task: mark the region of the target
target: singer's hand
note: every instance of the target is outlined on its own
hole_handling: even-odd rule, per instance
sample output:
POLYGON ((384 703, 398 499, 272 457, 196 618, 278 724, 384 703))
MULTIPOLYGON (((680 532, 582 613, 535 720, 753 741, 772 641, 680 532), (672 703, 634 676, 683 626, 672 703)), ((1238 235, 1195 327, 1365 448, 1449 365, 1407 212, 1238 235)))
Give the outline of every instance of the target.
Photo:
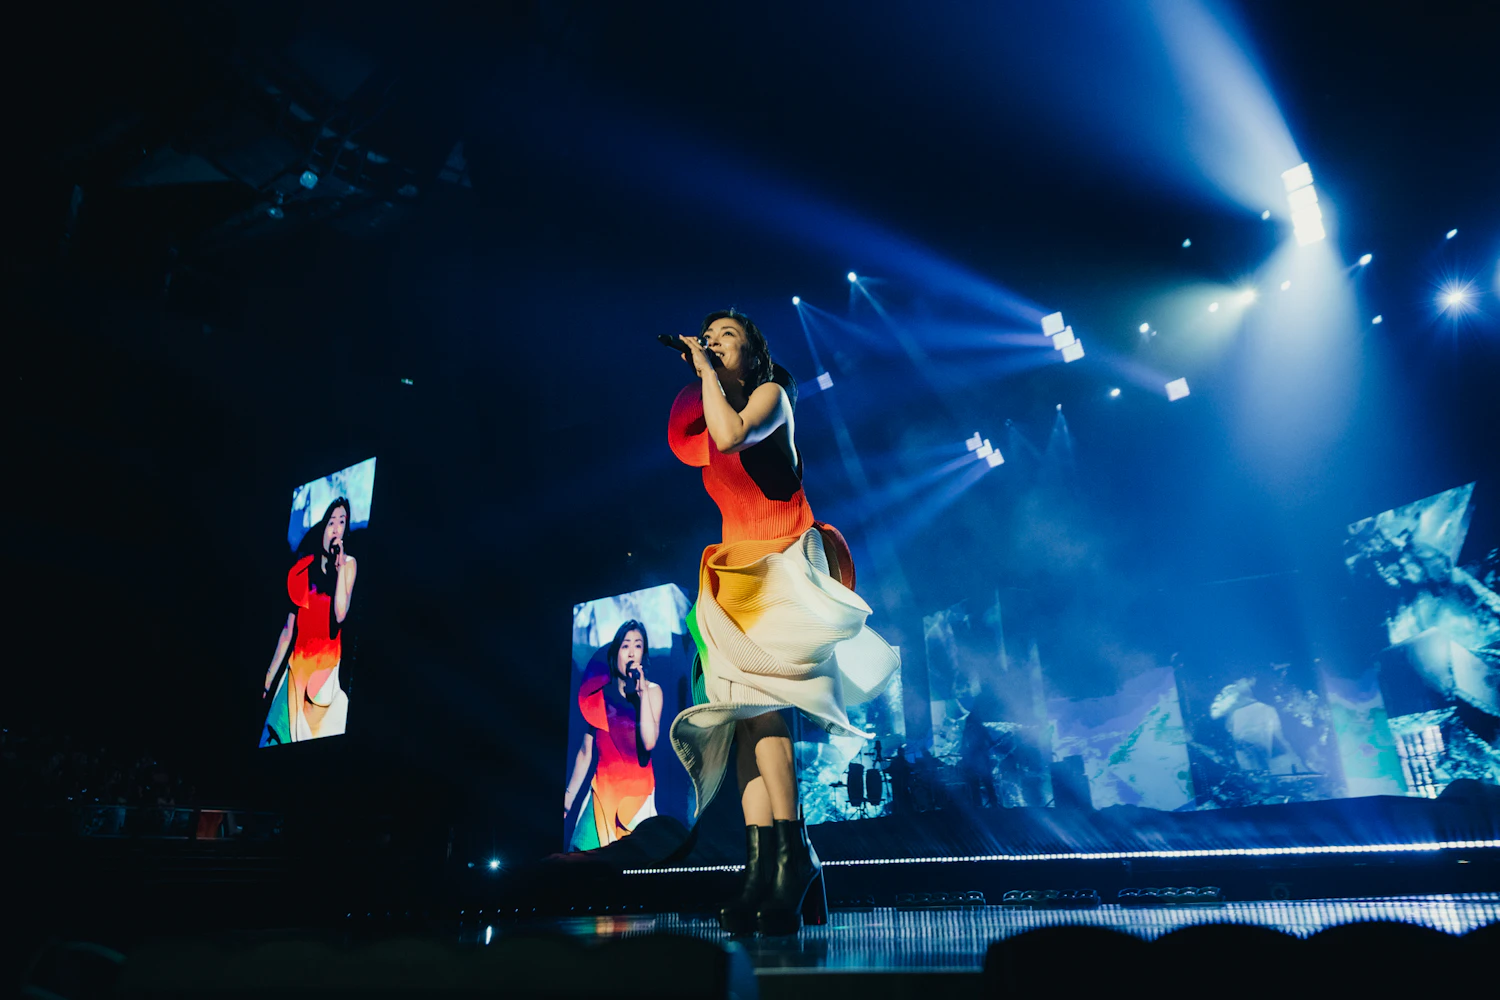
POLYGON ((679 338, 688 346, 689 352, 684 358, 691 362, 697 375, 701 377, 713 373, 713 363, 699 342, 697 338, 685 336, 679 338))
POLYGON ((341 543, 339 547, 339 552, 335 559, 335 569, 340 569, 347 563, 353 564, 356 561, 347 553, 347 549, 341 543))
POLYGON ((638 695, 644 695, 649 688, 650 683, 646 677, 643 664, 636 664, 634 669, 636 685, 635 690, 638 695))

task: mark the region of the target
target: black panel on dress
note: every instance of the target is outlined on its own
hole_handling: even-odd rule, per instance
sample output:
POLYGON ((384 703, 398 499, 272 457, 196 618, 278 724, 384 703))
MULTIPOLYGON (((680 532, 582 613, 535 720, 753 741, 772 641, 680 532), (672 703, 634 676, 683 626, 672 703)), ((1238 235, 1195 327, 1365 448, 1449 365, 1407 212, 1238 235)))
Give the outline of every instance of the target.
POLYGON ((788 455, 787 432, 784 424, 763 440, 739 452, 742 467, 766 498, 775 501, 788 501, 802 488, 800 468, 794 467, 788 455))

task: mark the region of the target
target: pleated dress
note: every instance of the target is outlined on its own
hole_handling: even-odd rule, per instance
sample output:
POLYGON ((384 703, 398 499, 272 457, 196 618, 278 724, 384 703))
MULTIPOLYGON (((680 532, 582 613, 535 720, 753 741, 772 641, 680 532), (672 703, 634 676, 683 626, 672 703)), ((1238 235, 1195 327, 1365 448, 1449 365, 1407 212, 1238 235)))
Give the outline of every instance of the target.
POLYGON ((867 738, 849 722, 845 706, 863 703, 881 693, 899 666, 898 653, 865 624, 872 609, 854 592, 855 571, 848 547, 839 531, 815 520, 802 488, 800 460, 795 468, 773 436, 732 455, 719 452, 706 429, 700 384, 690 384, 679 393, 670 412, 668 433, 670 448, 680 461, 701 468, 705 488, 722 513, 723 540, 703 550, 698 599, 687 615, 687 626, 697 648, 693 671, 693 706, 680 712, 670 728, 670 742, 693 782, 699 815, 719 789, 728 766, 736 722, 790 707, 800 710, 811 723, 832 734, 867 738))

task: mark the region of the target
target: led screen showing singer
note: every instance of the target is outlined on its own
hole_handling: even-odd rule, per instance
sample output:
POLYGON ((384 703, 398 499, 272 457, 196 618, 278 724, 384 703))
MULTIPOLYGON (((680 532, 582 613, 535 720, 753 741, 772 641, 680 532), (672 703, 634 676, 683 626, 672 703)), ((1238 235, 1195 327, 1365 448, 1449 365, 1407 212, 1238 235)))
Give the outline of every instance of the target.
POLYGON ((346 731, 352 680, 357 582, 361 567, 350 536, 369 524, 376 459, 372 458, 294 489, 287 538, 293 559, 286 572, 284 608, 278 619, 279 632, 264 679, 263 694, 268 709, 258 742, 264 747, 339 735, 346 731))

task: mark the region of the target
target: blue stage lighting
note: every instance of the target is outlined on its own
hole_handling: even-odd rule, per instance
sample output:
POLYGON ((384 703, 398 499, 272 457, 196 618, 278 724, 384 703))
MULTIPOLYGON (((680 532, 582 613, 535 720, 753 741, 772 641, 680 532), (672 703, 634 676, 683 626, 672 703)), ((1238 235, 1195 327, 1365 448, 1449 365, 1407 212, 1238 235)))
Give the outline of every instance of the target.
POLYGON ((1383 323, 1383 315, 1377 315, 1371 319, 1371 323, 1374 325, 1379 325, 1383 323))
POLYGON ((1373 254, 1366 253, 1359 258, 1358 263, 1361 266, 1367 266, 1373 259, 1373 254))
POLYGON ((1446 232, 1445 239, 1451 240, 1458 234, 1458 230, 1456 228, 1446 232))
POLYGON ((1138 329, 1140 333, 1145 334, 1149 332, 1150 327, 1150 323, 1143 323, 1139 325, 1138 329))
POLYGON ((821 373, 816 377, 815 382, 819 389, 828 389, 832 387, 833 381, 831 374, 825 371, 821 373))
POLYGON ((310 190, 315 188, 319 180, 319 175, 311 169, 305 171, 300 175, 299 182, 303 188, 310 190))
POLYGON ((1208 307, 1208 311, 1212 313, 1218 312, 1219 307, 1219 303, 1216 301, 1211 303, 1208 307))
POLYGON ((1470 285, 1466 283, 1462 285, 1452 284, 1445 286, 1439 298, 1441 304, 1447 311, 1456 313, 1463 311, 1470 302, 1472 290, 1470 285))
POLYGON ((1042 330, 1045 335, 1050 337, 1063 332, 1065 326, 1061 312, 1054 312, 1043 317, 1041 321, 1042 330))
POLYGON ((985 438, 982 443, 975 451, 976 455, 980 458, 987 458, 994 450, 989 439, 985 438))
POLYGON ((1175 401, 1190 395, 1190 391, 1186 378, 1184 377, 1166 383, 1165 388, 1169 401, 1175 401))
POLYGON ((1109 396, 1112 398, 1118 398, 1121 394, 1121 390, 1118 388, 1113 388, 1109 390, 1109 396))
POLYGON ((1286 192, 1295 232, 1299 245, 1305 245, 1324 239, 1326 231, 1322 221, 1322 214, 1309 165, 1305 162, 1282 173, 1282 178, 1286 192))
POLYGON ((1054 345, 1054 349, 1061 351, 1066 349, 1075 343, 1077 339, 1070 326, 1065 327, 1063 331, 1052 336, 1052 340, 1054 345))
POLYGON ((1283 291, 1287 291, 1291 286, 1291 282, 1289 278, 1281 283, 1280 288, 1283 291))
POLYGON ((491 859, 488 863, 488 868, 493 871, 499 869, 501 865, 500 859, 491 859))
POLYGON ((847 275, 847 280, 852 283, 857 282, 858 278, 856 272, 850 271, 847 275))
POLYGON ((1059 413, 1060 412, 1062 411, 1063 407, 1061 403, 1057 403, 1059 404, 1056 404, 1056 409, 1059 413))
POLYGON ((271 219, 282 219, 284 216, 284 210, 279 206, 273 205, 267 208, 266 213, 271 219))
POLYGON ((1249 288, 1240 292, 1237 296, 1237 302, 1242 305, 1248 305, 1254 302, 1257 296, 1257 291, 1253 288, 1249 288))
POLYGON ((1268 208, 1262 212, 1261 216, 1262 220, 1269 220, 1272 214, 1270 210, 1268 208))
POLYGON ((983 446, 984 440, 978 431, 974 435, 966 440, 966 446, 968 451, 976 451, 983 446))
POLYGON ((997 467, 1004 462, 1003 455, 997 450, 992 450, 991 453, 985 456, 985 460, 991 468, 997 467))
POLYGON ((1183 248, 1187 248, 1191 247, 1192 243, 1191 238, 1186 238, 1182 241, 1181 245, 1183 248))
POLYGON ((1066 364, 1084 358, 1084 350, 1081 342, 1075 338, 1072 342, 1062 349, 1062 356, 1066 364))
POLYGON ((800 297, 794 295, 791 301, 794 306, 800 305, 800 297))

